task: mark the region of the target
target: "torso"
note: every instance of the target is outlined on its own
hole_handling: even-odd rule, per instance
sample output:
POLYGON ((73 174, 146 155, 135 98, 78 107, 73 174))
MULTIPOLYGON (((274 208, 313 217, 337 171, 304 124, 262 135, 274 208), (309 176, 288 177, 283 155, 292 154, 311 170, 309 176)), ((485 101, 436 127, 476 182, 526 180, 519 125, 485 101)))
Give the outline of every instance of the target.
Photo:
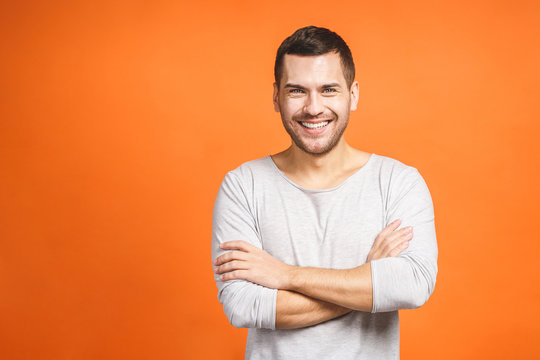
MULTIPOLYGON (((236 173, 239 178, 244 174, 243 194, 253 217, 257 236, 263 249, 276 259, 293 266, 314 267, 332 269, 350 269, 364 264, 377 236, 386 225, 387 219, 386 207, 389 181, 388 177, 398 171, 389 171, 393 164, 391 160, 376 156, 365 165, 365 160, 375 155, 358 152, 358 156, 348 158, 357 160, 327 182, 309 183, 297 177, 285 178, 267 158, 259 159, 249 163, 236 173), (320 188, 321 192, 310 190, 320 188)), ((397 311, 375 313, 355 311, 346 315, 309 327, 287 330, 249 329, 246 347, 246 359, 254 360, 265 359, 399 359, 399 316, 397 311)))

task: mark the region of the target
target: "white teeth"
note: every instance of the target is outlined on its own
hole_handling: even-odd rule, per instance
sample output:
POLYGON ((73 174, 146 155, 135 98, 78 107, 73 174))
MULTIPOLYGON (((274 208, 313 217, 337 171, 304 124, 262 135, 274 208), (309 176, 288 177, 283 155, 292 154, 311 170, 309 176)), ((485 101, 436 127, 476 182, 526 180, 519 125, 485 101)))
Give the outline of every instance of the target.
POLYGON ((302 125, 308 128, 315 129, 321 128, 327 125, 328 123, 328 121, 324 121, 326 122, 323 122, 315 124, 305 122, 301 122, 302 125))

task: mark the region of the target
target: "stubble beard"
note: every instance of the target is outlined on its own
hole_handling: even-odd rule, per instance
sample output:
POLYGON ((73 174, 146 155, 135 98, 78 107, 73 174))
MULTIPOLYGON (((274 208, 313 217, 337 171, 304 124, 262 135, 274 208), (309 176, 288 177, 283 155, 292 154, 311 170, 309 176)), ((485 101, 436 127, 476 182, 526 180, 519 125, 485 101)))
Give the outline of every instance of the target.
MULTIPOLYGON (((321 149, 314 151, 308 148, 307 144, 303 142, 301 137, 296 134, 293 129, 284 119, 283 114, 281 114, 282 122, 287 132, 295 144, 299 148, 306 153, 312 155, 316 156, 320 156, 326 154, 332 150, 339 142, 343 135, 346 128, 348 124, 349 116, 342 120, 344 123, 338 127, 331 137, 326 145, 321 149)), ((333 126, 336 126, 340 120, 338 116, 334 112, 332 120, 333 126)), ((313 118, 303 116, 302 118, 297 118, 293 117, 293 121, 296 123, 301 120, 313 120, 313 118)), ((300 123, 299 126, 303 126, 300 123)))

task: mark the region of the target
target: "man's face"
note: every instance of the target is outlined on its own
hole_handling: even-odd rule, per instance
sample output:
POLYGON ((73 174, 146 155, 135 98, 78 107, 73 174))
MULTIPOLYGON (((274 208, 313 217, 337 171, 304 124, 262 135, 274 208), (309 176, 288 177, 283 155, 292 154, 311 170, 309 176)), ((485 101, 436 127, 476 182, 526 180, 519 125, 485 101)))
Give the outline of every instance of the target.
POLYGON ((280 112, 283 124, 295 144, 306 153, 317 155, 325 154, 334 148, 341 139, 346 128, 351 110, 356 110, 358 99, 358 83, 355 81, 349 90, 343 74, 341 62, 339 55, 333 52, 322 55, 314 56, 305 56, 286 54, 283 59, 283 71, 279 86, 274 82, 274 109, 280 112))

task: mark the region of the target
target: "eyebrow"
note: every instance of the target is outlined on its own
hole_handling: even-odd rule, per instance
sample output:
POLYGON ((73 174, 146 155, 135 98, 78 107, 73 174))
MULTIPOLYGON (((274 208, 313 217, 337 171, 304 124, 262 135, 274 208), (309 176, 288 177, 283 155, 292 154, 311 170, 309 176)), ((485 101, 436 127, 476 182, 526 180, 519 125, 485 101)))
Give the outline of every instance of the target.
POLYGON ((336 83, 329 83, 331 84, 326 84, 321 87, 323 88, 338 87, 340 87, 340 84, 336 83))
MULTIPOLYGON (((307 88, 301 85, 292 83, 288 83, 283 87, 286 88, 290 88, 307 89, 307 88)), ((328 83, 330 84, 325 84, 320 87, 323 88, 327 88, 336 87, 340 87, 340 84, 338 83, 328 83)))

